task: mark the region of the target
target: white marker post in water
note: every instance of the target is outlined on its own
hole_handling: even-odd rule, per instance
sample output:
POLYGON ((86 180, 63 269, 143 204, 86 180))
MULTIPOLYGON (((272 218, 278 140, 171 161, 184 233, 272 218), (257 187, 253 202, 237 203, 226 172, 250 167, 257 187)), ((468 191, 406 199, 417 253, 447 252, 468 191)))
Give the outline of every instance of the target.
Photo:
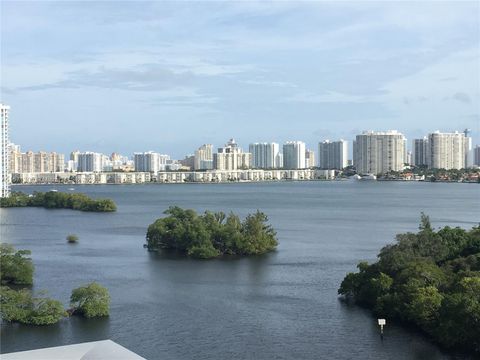
POLYGON ((383 328, 386 324, 386 320, 384 319, 378 319, 378 325, 380 326, 381 332, 381 337, 383 341, 383 328))

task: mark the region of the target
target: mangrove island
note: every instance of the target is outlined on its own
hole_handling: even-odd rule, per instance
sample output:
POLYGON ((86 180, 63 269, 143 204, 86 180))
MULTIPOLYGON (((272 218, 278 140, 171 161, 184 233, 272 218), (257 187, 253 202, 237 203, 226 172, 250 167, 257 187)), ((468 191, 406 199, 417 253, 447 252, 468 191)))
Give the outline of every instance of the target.
POLYGON ((6 322, 19 323, 27 325, 51 325, 57 323, 64 317, 75 314, 88 318, 109 316, 110 296, 108 290, 96 282, 91 283, 72 290, 70 301, 71 309, 65 310, 63 304, 59 301, 45 296, 45 292, 40 292, 40 296, 35 296, 29 286, 33 285, 33 277, 34 269, 29 250, 16 250, 11 244, 0 243, 0 261, 2 265, 0 269, 0 320, 6 322))
POLYGON ((174 250, 191 257, 205 259, 213 258, 223 255, 257 255, 266 253, 275 249, 278 243, 274 229, 269 225, 267 216, 259 211, 248 215, 242 222, 237 215, 230 213, 227 217, 226 213, 206 211, 203 215, 199 215, 193 210, 174 206, 165 211, 168 216, 157 220, 149 226, 146 237, 147 247, 150 251, 158 251, 162 249, 174 250))
POLYGON ((0 207, 6 208, 9 207, 43 207, 49 209, 70 209, 91 212, 114 212, 117 208, 115 203, 110 199, 93 199, 82 193, 71 193, 73 194, 53 191, 47 192, 35 192, 31 195, 20 192, 12 192, 10 196, 5 198, 0 198, 0 207))
POLYGON ((358 304, 373 310, 378 317, 394 319, 402 323, 413 325, 427 334, 438 343, 444 347, 480 353, 480 226, 474 227, 468 231, 458 227, 452 228, 447 226, 435 232, 427 215, 422 214, 421 222, 418 233, 397 234, 397 242, 380 250, 377 263, 369 264, 363 261, 358 264, 359 273, 349 273, 342 282, 338 293, 352 299, 358 304))

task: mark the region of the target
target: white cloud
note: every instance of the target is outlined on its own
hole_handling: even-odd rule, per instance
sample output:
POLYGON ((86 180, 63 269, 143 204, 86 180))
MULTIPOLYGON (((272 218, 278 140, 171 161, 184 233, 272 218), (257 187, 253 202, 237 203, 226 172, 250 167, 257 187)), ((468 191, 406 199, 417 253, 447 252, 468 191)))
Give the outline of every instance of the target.
POLYGON ((322 94, 318 94, 310 92, 301 92, 287 98, 286 100, 291 102, 308 103, 363 103, 371 101, 375 99, 374 97, 370 96, 363 96, 347 94, 337 92, 333 91, 328 91, 322 94))

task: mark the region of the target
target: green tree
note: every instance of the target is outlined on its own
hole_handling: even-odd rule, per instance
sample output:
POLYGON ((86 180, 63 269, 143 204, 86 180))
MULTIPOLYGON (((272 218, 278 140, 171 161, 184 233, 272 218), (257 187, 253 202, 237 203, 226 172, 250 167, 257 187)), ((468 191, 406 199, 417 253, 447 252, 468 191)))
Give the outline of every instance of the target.
POLYGON ((202 215, 198 215, 194 210, 171 207, 165 211, 166 217, 158 219, 148 227, 146 238, 148 249, 154 251, 161 249, 172 249, 197 258, 211 258, 226 254, 231 255, 252 255, 261 254, 273 250, 278 244, 275 231, 268 223, 268 219, 266 215, 258 211, 253 214, 247 216, 242 223, 236 215, 231 213, 227 216, 222 212, 215 213, 207 211, 202 215))
POLYGON ((68 243, 77 243, 79 239, 77 235, 73 234, 71 234, 67 236, 66 239, 68 243))
POLYGON ((30 257, 26 257, 32 253, 28 250, 20 250, 16 251, 12 245, 0 243, 0 280, 2 284, 13 284, 32 285, 33 281, 33 275, 34 267, 30 257))
POLYGON ((351 298, 357 303, 371 309, 379 316, 396 319, 416 325, 446 347, 455 347, 480 353, 480 228, 475 227, 468 231, 458 228, 445 227, 437 231, 432 228, 428 216, 422 214, 418 233, 397 234, 396 242, 381 249, 378 262, 371 264, 360 262, 356 273, 348 273, 343 280, 338 291, 340 295, 351 298))
POLYGON ((64 317, 66 313, 61 302, 45 297, 33 297, 31 291, 24 289, 18 290, 14 290, 4 286, 0 290, 0 312, 2 320, 9 322, 17 322, 25 324, 40 325, 48 325, 55 324, 64 317))
POLYGON ((108 290, 96 282, 92 282, 92 283, 82 286, 73 290, 70 299, 70 303, 75 313, 78 313, 88 318, 107 316, 109 315, 110 297, 108 290))

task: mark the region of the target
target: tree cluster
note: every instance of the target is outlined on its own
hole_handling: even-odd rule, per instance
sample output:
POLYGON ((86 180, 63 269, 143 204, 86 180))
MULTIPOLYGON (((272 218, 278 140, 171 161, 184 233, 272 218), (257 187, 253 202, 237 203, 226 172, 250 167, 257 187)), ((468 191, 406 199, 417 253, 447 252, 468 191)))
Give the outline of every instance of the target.
POLYGON ((177 207, 171 207, 164 212, 169 216, 157 220, 149 226, 146 237, 148 250, 170 249, 178 251, 192 257, 205 259, 217 257, 221 255, 253 255, 262 254, 274 250, 278 244, 275 231, 268 223, 267 215, 259 211, 246 217, 242 222, 237 215, 231 213, 227 216, 224 212, 213 212, 207 211, 202 215, 198 215, 194 210, 177 207))
POLYGON ((78 314, 89 318, 109 315, 110 298, 108 290, 95 282, 85 285, 73 290, 70 299, 71 309, 67 312, 61 302, 47 297, 42 293, 38 297, 33 295, 31 289, 14 289, 8 286, 15 285, 33 285, 33 265, 31 259, 27 257, 31 252, 27 250, 16 250, 9 244, 0 244, 0 256, 1 266, 0 279, 1 283, 0 292, 0 316, 2 321, 36 325, 47 325, 54 324, 69 314, 78 314))
POLYGON ((358 273, 347 273, 337 293, 352 298, 357 303, 373 310, 378 317, 391 318, 417 326, 446 348, 456 348, 480 353, 480 227, 473 227, 470 231, 459 228, 445 227, 437 231, 433 231, 428 217, 422 214, 419 233, 397 234, 397 242, 381 249, 376 263, 370 264, 363 262, 358 264, 358 273))
POLYGON ((74 193, 70 194, 61 192, 50 191, 48 192, 36 192, 30 195, 20 192, 13 192, 8 198, 0 198, 0 207, 43 207, 49 209, 69 209, 92 212, 112 212, 116 211, 116 204, 110 199, 93 199, 84 194, 78 193, 74 193))

